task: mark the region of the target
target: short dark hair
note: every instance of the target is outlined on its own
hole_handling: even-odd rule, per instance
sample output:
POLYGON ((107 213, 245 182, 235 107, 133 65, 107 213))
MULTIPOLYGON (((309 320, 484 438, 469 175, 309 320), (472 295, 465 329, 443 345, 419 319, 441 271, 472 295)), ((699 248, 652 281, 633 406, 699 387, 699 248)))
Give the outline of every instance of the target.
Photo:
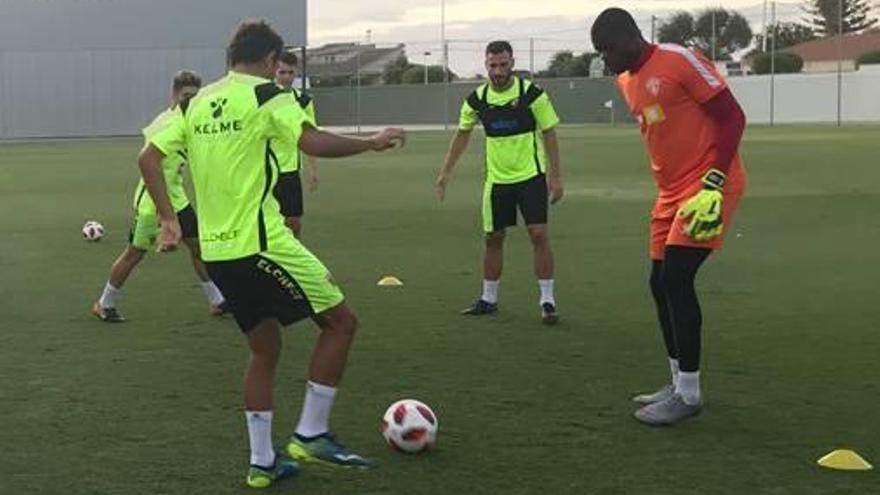
POLYGON ((201 88, 202 84, 202 79, 196 72, 187 70, 181 70, 175 74, 173 79, 172 88, 175 93, 186 87, 192 87, 201 88))
POLYGON ((280 35, 264 20, 245 20, 238 25, 233 34, 227 49, 227 61, 230 66, 240 63, 251 63, 260 61, 270 54, 274 54, 277 60, 283 49, 284 43, 280 35))
POLYGON ((643 39, 642 33, 635 20, 629 12, 623 9, 617 8, 608 8, 601 13, 595 21, 591 30, 591 35, 594 46, 599 41, 605 41, 613 39, 630 38, 634 38, 643 39))
POLYGON ((278 60, 279 62, 290 66, 294 66, 294 67, 298 65, 298 58, 296 54, 293 50, 284 50, 281 54, 278 60))
POLYGON ((500 41, 493 41, 488 44, 486 48, 486 54, 501 54, 506 52, 513 55, 513 49, 511 45, 508 41, 498 40, 500 41))

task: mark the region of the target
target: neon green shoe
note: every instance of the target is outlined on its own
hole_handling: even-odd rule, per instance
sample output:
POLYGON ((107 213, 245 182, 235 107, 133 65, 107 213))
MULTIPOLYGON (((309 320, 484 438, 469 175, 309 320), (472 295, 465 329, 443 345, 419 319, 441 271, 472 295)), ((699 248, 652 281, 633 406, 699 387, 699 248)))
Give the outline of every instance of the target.
POLYGON ((299 472, 299 466, 294 460, 287 458, 281 454, 276 454, 274 466, 268 468, 252 465, 250 466, 246 480, 246 484, 250 487, 260 489, 269 487, 275 482, 285 478, 296 476, 299 472))
POLYGON ((287 446, 287 453, 293 458, 302 462, 314 462, 346 467, 366 468, 370 466, 367 460, 351 451, 337 441, 333 433, 328 432, 312 439, 306 440, 298 435, 293 436, 287 446))

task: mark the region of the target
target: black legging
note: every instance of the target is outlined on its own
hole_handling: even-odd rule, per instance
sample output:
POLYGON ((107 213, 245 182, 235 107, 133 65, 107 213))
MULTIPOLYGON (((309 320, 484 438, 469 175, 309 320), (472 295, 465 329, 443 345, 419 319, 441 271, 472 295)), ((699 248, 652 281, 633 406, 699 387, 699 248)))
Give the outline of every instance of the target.
POLYGON ((657 309, 658 317, 669 358, 678 359, 680 370, 684 372, 695 372, 699 370, 701 342, 701 331, 702 317, 699 303, 695 289, 695 277, 700 267, 711 253, 712 249, 695 248, 676 246, 668 246, 665 251, 665 261, 653 260, 650 285, 657 309))

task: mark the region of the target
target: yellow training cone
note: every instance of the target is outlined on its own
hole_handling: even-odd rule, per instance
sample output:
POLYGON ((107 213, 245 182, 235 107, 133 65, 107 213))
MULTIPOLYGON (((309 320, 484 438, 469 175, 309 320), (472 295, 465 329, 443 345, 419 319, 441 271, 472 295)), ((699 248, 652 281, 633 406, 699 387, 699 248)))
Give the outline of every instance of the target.
POLYGON ((388 275, 383 277, 378 281, 377 285, 383 287, 399 287, 403 286, 403 282, 398 278, 392 275, 388 275))
POLYGON ((855 471, 865 471, 872 470, 873 466, 869 463, 857 453, 851 450, 836 450, 817 460, 817 462, 820 466, 831 469, 855 471))

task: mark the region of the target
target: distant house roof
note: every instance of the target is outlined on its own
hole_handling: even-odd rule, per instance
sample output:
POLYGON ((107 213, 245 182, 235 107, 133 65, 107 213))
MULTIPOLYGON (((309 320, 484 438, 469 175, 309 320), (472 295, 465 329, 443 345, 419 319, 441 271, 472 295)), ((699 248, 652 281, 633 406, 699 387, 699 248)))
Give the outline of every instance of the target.
POLYGON ((853 60, 867 52, 880 50, 880 32, 869 33, 843 36, 842 49, 839 45, 840 41, 837 36, 828 37, 800 44, 785 50, 795 53, 808 62, 832 61, 837 60, 840 53, 844 60, 853 60))
POLYGON ((322 76, 335 76, 356 75, 359 65, 361 75, 377 75, 382 73, 386 64, 405 54, 405 45, 401 44, 387 48, 379 48, 372 44, 340 43, 335 43, 307 50, 308 64, 308 71, 311 75, 322 76))

